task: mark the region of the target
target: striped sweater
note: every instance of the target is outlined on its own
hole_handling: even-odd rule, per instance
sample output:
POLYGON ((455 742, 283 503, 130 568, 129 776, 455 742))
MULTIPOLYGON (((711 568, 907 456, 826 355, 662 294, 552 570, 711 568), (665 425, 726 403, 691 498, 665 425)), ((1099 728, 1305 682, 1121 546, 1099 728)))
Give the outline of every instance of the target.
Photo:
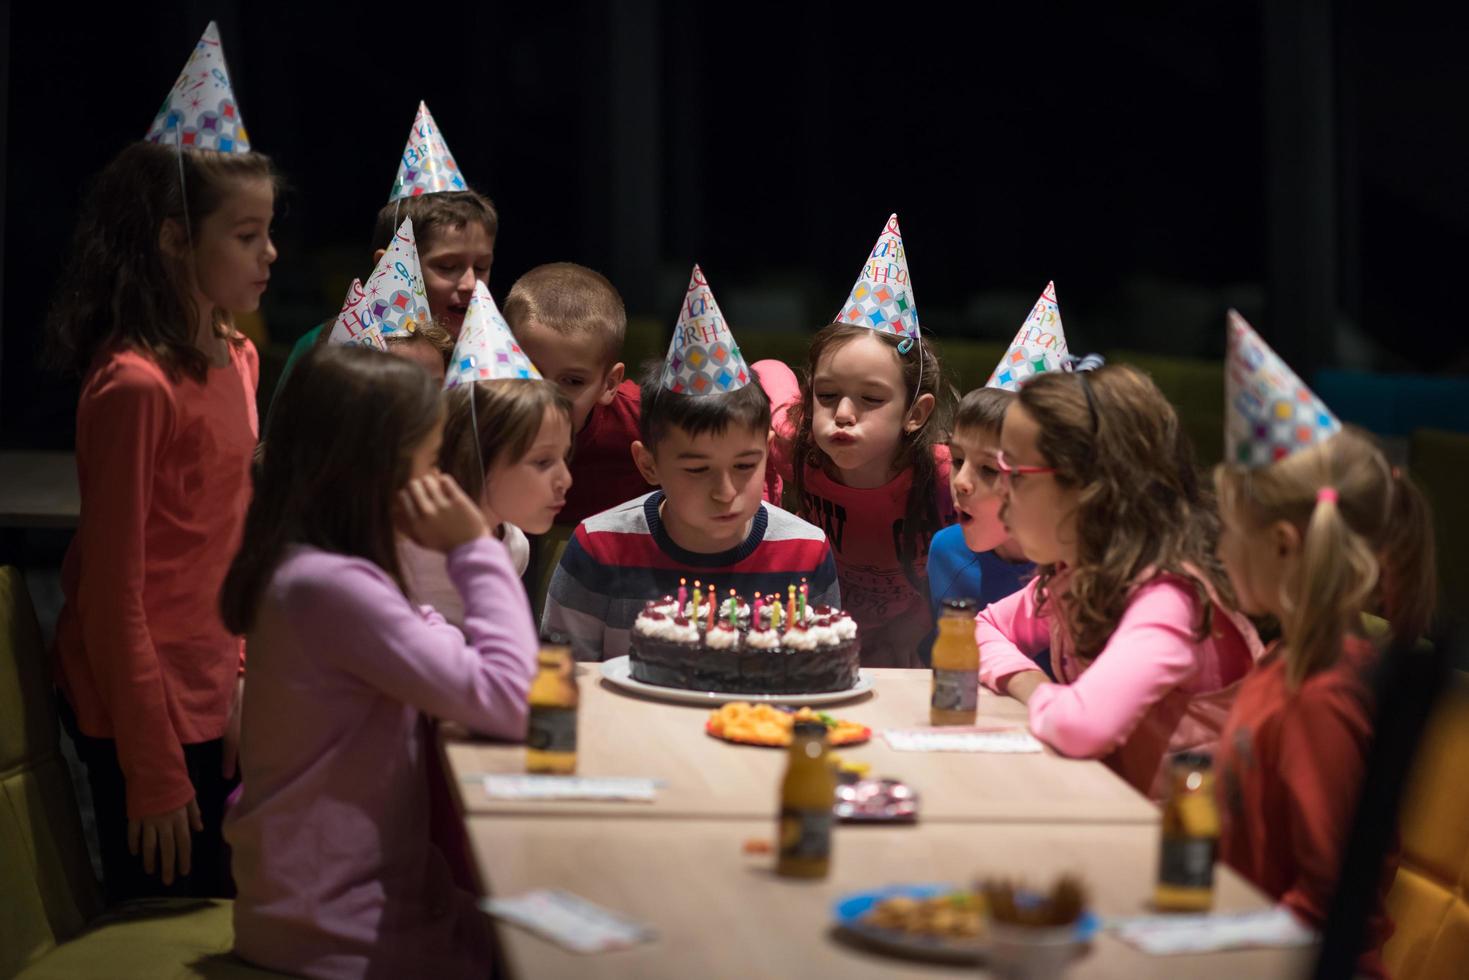
POLYGON ((689 552, 672 541, 663 526, 658 512, 665 494, 661 489, 584 520, 576 529, 553 576, 542 619, 542 631, 568 634, 578 660, 612 659, 628 652, 630 629, 646 601, 677 592, 680 578, 712 582, 724 596, 730 588, 749 601, 756 592, 783 594, 788 586, 806 578, 812 604, 841 605, 832 553, 822 530, 785 511, 762 502, 746 540, 734 549, 714 554, 689 552))

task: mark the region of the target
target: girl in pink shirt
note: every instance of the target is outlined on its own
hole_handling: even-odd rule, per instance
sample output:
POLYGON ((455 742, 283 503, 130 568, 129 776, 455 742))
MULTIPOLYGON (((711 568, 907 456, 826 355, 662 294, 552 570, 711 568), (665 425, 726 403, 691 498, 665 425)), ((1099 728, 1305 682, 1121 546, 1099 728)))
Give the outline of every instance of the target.
POLYGON ((232 315, 257 309, 277 253, 270 236, 276 182, 268 159, 256 153, 188 150, 144 142, 127 147, 98 177, 83 206, 73 251, 48 327, 53 363, 83 376, 75 439, 82 514, 61 572, 65 601, 56 629, 55 662, 65 721, 87 770, 93 793, 106 891, 111 901, 160 892, 223 896, 231 891, 220 832, 223 804, 233 785, 236 714, 243 668, 242 644, 224 628, 217 611, 217 593, 238 540, 250 491, 249 467, 258 436, 255 401, 258 365, 255 349, 232 325, 232 315))
POLYGON ((488 931, 471 895, 454 887, 441 852, 430 843, 426 761, 435 748, 425 732, 424 712, 498 738, 522 739, 537 641, 529 605, 504 546, 490 535, 480 509, 435 465, 443 434, 443 409, 437 385, 417 365, 366 348, 316 347, 297 366, 275 405, 263 466, 246 524, 244 544, 228 574, 221 600, 226 625, 247 635, 253 656, 242 730, 243 794, 225 822, 238 890, 234 911, 236 953, 265 967, 313 977, 411 976, 484 977, 493 960, 488 931), (405 598, 395 539, 398 532, 446 558, 447 570, 464 603, 463 632, 405 598))
POLYGON ((1223 599, 1224 580, 1213 552, 1218 522, 1172 407, 1145 374, 1127 366, 1109 366, 1093 371, 1043 373, 1026 384, 1005 416, 997 462, 1003 482, 1002 520, 1027 556, 1037 563, 1037 577, 1018 593, 991 605, 976 618, 983 684, 1028 704, 1031 731, 1064 755, 1103 759, 1142 793, 1160 796, 1167 755, 1179 750, 1212 748, 1237 686, 1261 650, 1252 626, 1223 599), (1049 647, 1057 682, 1053 684, 1029 656, 1049 647))

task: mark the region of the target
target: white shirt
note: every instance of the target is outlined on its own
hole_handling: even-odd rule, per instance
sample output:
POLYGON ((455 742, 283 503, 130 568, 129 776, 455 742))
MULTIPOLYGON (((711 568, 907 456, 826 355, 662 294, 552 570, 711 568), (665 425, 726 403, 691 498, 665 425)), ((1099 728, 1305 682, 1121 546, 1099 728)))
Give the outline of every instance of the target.
MULTIPOLYGON (((416 605, 429 605, 455 627, 462 627, 464 614, 463 602, 457 589, 449 577, 444 555, 418 545, 401 535, 398 539, 398 557, 410 600, 416 605)), ((501 526, 501 540, 508 551, 516 574, 523 576, 529 564, 529 543, 525 534, 516 526, 504 522, 501 526)))

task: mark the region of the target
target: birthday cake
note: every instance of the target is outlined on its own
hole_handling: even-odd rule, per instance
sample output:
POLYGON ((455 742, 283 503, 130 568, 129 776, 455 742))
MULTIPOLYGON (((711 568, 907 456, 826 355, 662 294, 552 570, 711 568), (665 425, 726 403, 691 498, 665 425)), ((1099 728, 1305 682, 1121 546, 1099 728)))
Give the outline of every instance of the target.
POLYGON ((804 599, 766 602, 758 595, 754 607, 734 595, 717 603, 696 593, 682 601, 671 596, 647 603, 631 628, 630 668, 633 679, 660 686, 736 694, 803 694, 849 690, 858 680, 860 646, 856 622, 845 612, 824 605, 807 607, 804 599))

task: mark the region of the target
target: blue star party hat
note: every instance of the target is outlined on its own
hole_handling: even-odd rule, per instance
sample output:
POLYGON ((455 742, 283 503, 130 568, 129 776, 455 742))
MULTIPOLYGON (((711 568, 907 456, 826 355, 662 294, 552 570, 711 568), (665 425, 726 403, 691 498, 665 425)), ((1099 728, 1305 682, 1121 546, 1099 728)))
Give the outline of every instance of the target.
POLYGON ((484 283, 477 281, 445 379, 445 389, 473 382, 510 379, 542 379, 541 374, 517 342, 484 283))
POLYGON ((1326 440, 1341 430, 1341 423, 1325 405, 1281 359, 1237 311, 1228 313, 1226 365, 1226 460, 1249 467, 1264 466, 1326 440))
POLYGON ((700 268, 696 263, 668 351, 660 381, 661 387, 672 392, 693 395, 718 394, 737 390, 750 383, 752 375, 700 268))
POLYGON ((986 387, 1018 391, 1022 384, 1039 373, 1058 370, 1066 360, 1069 353, 1057 302, 1054 282, 1049 282, 987 382, 986 387))
POLYGON ((837 319, 915 340, 919 337, 919 323, 903 241, 896 213, 890 216, 837 319))
POLYGON ((242 153, 250 151, 250 143, 235 100, 216 23, 211 20, 144 137, 146 141, 175 146, 181 149, 200 149, 242 153))
POLYGON ((452 154, 425 103, 421 101, 400 162, 399 169, 388 202, 430 193, 464 191, 467 187, 452 154))

